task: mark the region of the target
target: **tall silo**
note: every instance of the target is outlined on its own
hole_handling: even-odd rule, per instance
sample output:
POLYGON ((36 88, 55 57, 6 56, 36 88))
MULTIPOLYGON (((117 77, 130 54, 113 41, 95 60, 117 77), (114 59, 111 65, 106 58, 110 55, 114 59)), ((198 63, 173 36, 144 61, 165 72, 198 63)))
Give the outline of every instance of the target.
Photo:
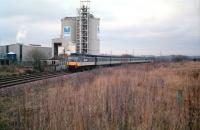
POLYGON ((65 54, 64 53, 69 51, 74 53, 75 52, 76 38, 76 17, 66 17, 62 19, 61 20, 61 33, 60 38, 58 38, 52 39, 52 41, 53 51, 52 49, 53 56, 57 56, 61 54, 65 54))
POLYGON ((62 47, 66 48, 67 51, 67 49, 70 51, 75 51, 73 50, 69 50, 70 49, 69 46, 73 46, 74 45, 75 47, 76 41, 76 17, 66 17, 62 19, 61 22, 62 23, 61 28, 61 38, 63 39, 62 43, 62 47))
POLYGON ((90 14, 89 21, 89 39, 88 50, 88 54, 99 54, 100 52, 100 42, 99 35, 100 31, 99 28, 100 20, 99 18, 95 18, 92 14, 90 14))

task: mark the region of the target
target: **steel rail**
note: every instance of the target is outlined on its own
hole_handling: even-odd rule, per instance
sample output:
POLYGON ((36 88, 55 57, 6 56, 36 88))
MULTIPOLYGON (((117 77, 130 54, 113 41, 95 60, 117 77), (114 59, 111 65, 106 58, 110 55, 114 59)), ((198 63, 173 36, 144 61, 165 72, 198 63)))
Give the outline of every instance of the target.
POLYGON ((26 83, 30 83, 36 81, 45 80, 46 79, 53 78, 66 75, 71 73, 56 73, 52 75, 43 75, 36 77, 31 77, 24 79, 20 79, 19 77, 19 80, 15 79, 17 80, 12 80, 8 82, 0 83, 0 89, 9 87, 17 85, 25 84, 26 83))

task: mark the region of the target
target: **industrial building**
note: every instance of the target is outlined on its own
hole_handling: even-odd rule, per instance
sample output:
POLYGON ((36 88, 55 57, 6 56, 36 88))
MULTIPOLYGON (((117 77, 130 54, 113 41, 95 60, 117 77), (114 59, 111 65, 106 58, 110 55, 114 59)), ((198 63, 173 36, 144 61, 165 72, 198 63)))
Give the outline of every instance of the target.
POLYGON ((32 58, 31 53, 36 50, 37 52, 41 52, 39 53, 43 55, 41 56, 47 59, 52 57, 52 48, 50 47, 43 47, 39 45, 31 45, 33 44, 27 45, 19 43, 16 44, 7 45, 3 46, 0 46, 0 60, 2 61, 7 59, 9 57, 7 56, 12 56, 12 55, 16 57, 16 58, 12 60, 16 60, 18 62, 23 62, 32 61, 32 58))
POLYGON ((52 39, 52 49, 53 47, 52 53, 53 57, 59 56, 61 54, 77 53, 80 54, 94 54, 96 55, 100 53, 100 45, 99 32, 100 34, 99 28, 100 20, 99 18, 95 18, 90 12, 90 5, 89 7, 90 1, 88 0, 81 1, 81 4, 79 9, 78 10, 78 16, 74 17, 66 17, 62 19, 61 20, 61 33, 60 38, 58 38, 52 39))

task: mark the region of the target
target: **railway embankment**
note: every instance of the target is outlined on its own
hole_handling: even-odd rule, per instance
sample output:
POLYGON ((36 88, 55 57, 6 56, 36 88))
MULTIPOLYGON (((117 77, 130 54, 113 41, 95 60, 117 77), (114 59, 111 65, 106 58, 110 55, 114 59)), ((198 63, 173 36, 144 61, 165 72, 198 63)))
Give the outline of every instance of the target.
POLYGON ((0 129, 53 129, 66 130, 77 129, 81 130, 88 129, 96 129, 98 130, 105 129, 109 130, 116 129, 130 130, 135 129, 147 130, 148 129, 167 129, 174 130, 178 129, 185 130, 191 129, 196 130, 200 129, 199 120, 200 114, 199 110, 200 106, 200 62, 181 62, 179 63, 156 63, 142 64, 126 65, 109 68, 102 68, 74 74, 62 76, 52 81, 47 80, 41 81, 38 83, 22 85, 19 87, 7 88, 0 91, 0 129))

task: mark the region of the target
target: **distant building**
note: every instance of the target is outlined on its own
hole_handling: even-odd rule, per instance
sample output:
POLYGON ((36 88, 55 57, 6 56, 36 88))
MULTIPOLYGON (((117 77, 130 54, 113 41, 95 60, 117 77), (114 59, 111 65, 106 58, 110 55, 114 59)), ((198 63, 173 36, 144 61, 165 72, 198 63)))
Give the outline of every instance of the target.
POLYGON ((52 54, 53 56, 57 56, 61 54, 75 53, 86 54, 99 54, 100 52, 99 27, 100 20, 99 18, 95 18, 90 12, 89 3, 88 1, 81 1, 81 6, 79 10, 78 11, 78 16, 74 17, 66 17, 62 19, 61 20, 61 34, 59 38, 52 39, 52 49, 53 47, 52 54))
POLYGON ((50 47, 43 47, 39 45, 26 45, 18 43, 16 44, 7 45, 3 46, 0 46, 0 49, 1 59, 6 58, 4 57, 8 54, 14 54, 12 55, 16 54, 16 60, 19 62, 31 61, 32 60, 30 56, 31 51, 35 49, 36 49, 41 52, 45 56, 43 57, 50 58, 52 57, 52 48, 50 47))

